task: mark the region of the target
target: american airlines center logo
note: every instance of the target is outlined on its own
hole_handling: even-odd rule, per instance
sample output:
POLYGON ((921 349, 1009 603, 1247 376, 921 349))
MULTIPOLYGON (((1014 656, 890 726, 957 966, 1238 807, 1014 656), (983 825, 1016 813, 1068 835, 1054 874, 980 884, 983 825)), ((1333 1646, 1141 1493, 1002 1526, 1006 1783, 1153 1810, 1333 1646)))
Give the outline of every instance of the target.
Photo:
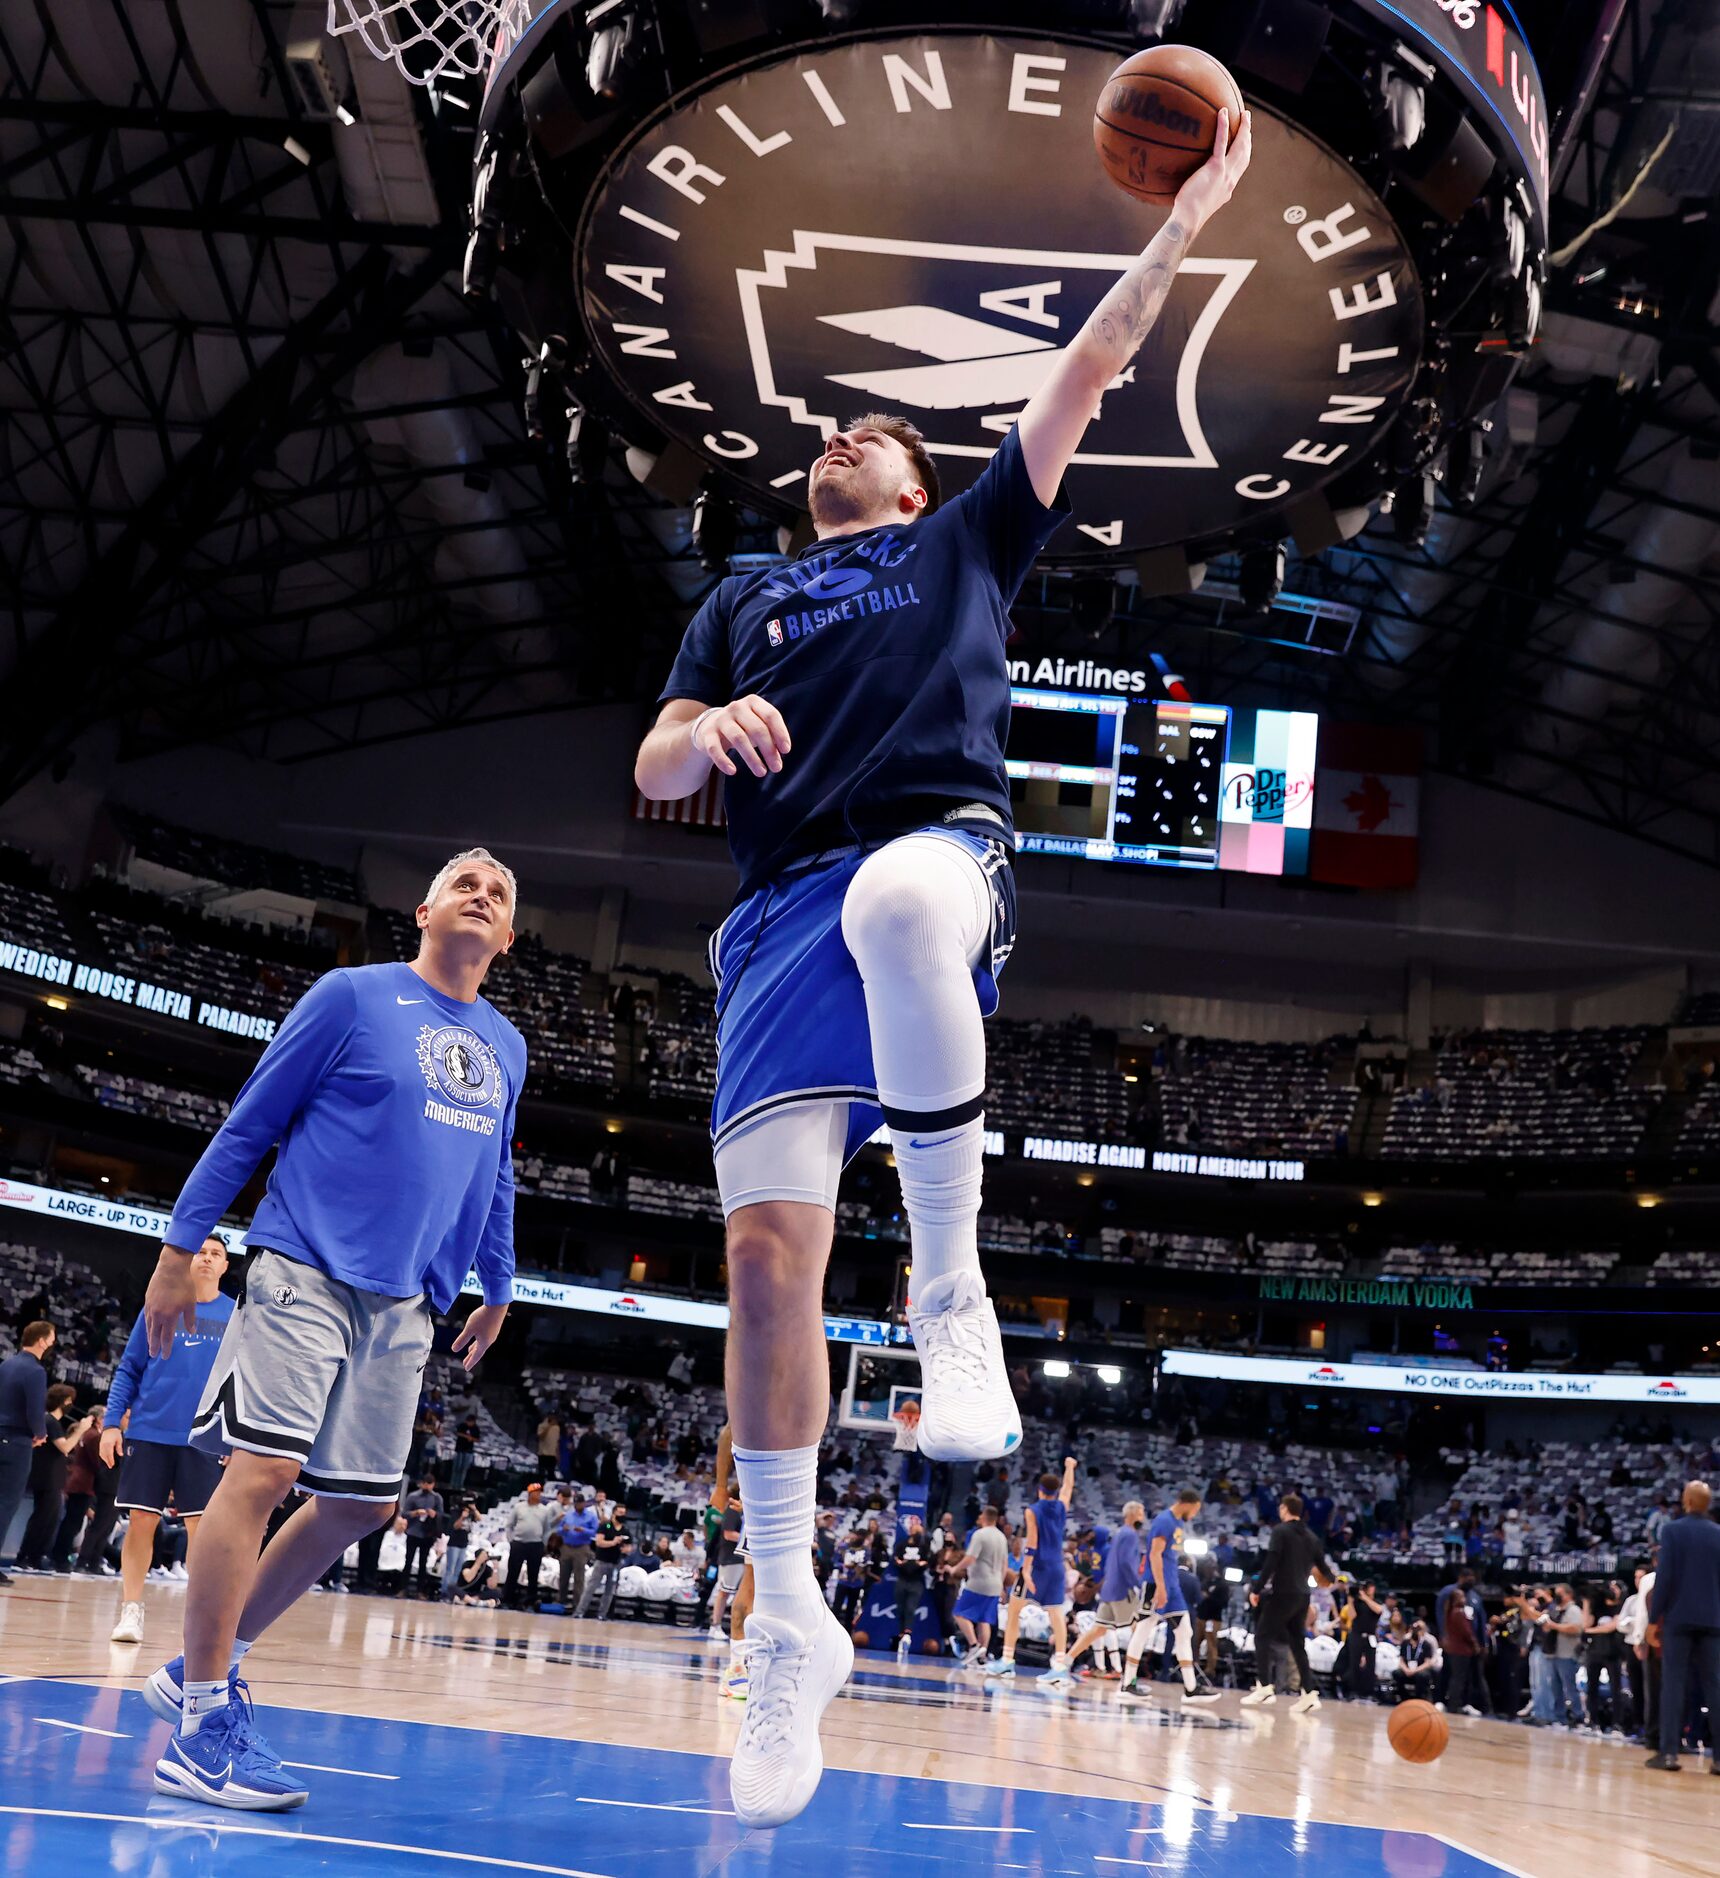
MULTIPOLYGON (((904 411, 923 429, 948 493, 971 482, 1088 316, 1164 219, 1121 193, 1103 176, 1091 147, 1091 109, 1116 53, 1073 43, 948 32, 809 48, 675 101, 616 156, 589 200, 580 235, 582 302, 593 350, 651 423, 783 506, 803 506, 807 470, 829 429, 869 407, 904 411)), ((1415 268, 1383 204, 1351 169, 1306 133, 1255 104, 1255 160, 1234 201, 1203 231, 1142 351, 1109 387, 1068 477, 1076 514, 1052 543, 1059 556, 1200 540, 1264 520, 1362 461, 1393 419, 1415 375, 1424 323, 1415 268)))

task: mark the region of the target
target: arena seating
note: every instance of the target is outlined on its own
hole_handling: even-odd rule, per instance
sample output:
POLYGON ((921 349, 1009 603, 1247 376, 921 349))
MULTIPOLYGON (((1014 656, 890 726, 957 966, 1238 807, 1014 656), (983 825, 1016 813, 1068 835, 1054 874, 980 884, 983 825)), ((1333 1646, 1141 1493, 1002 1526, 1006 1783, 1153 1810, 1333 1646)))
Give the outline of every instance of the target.
POLYGON ((1684 1117, 1677 1143, 1677 1152, 1682 1155, 1705 1158, 1720 1156, 1720 1077, 1708 1079, 1696 1093, 1684 1117))
POLYGON ((1720 1251, 1687 1248, 1661 1251, 1647 1271, 1644 1282, 1650 1287, 1687 1285, 1712 1286, 1720 1283, 1720 1251))
POLYGON ((122 1074, 106 1068, 77 1063, 73 1071, 95 1100, 104 1107, 175 1123, 212 1135, 228 1114, 229 1104, 212 1095, 192 1090, 167 1086, 149 1079, 122 1074))
POLYGON ((15 1351, 17 1332, 26 1316, 43 1315, 55 1324, 58 1343, 53 1365, 55 1378, 79 1385, 79 1403, 85 1406, 109 1385, 114 1364, 132 1322, 98 1275, 85 1263, 26 1243, 0 1244, 0 1358, 15 1351))
POLYGON ((1674 1507, 1695 1463, 1685 1458, 1675 1444, 1616 1438, 1601 1442, 1544 1444, 1531 1455, 1515 1456, 1493 1451, 1472 1455, 1452 1487, 1452 1502, 1423 1515, 1413 1526, 1415 1559, 1435 1563, 1445 1557, 1445 1540, 1455 1521, 1479 1512, 1488 1531, 1500 1526, 1508 1514, 1507 1499, 1515 1499, 1522 1532, 1521 1551, 1505 1555, 1558 1563, 1552 1570, 1612 1569, 1610 1562, 1618 1553, 1639 1554, 1646 1549, 1645 1521, 1662 1498, 1674 1507), (1564 1521, 1567 1498, 1578 1494, 1587 1510, 1579 1521, 1577 1546, 1566 1544, 1564 1521), (1615 1534, 1609 1543, 1594 1536, 1593 1512, 1604 1505, 1615 1534), (1629 1476, 1629 1484, 1614 1483, 1617 1469, 1629 1476))
POLYGON ((1501 1030, 1452 1035, 1439 1048, 1432 1085, 1398 1091, 1392 1104, 1382 1150, 1388 1158, 1420 1160, 1619 1158, 1635 1149, 1660 1092, 1655 1087, 1627 1085, 1627 1078, 1652 1030, 1644 1025, 1548 1032, 1501 1030))
POLYGON ((1340 1249, 1311 1242, 1258 1241, 1251 1235, 1240 1242, 1215 1236, 1132 1232, 1118 1227, 1105 1227, 1099 1237, 1105 1258, 1128 1258, 1174 1270, 1229 1272, 1234 1271, 1336 1273, 1343 1271, 1344 1257, 1340 1249))
POLYGON ((647 1091, 652 1100, 706 1111, 714 1094, 717 1068, 715 1002, 714 993, 679 974, 665 974, 646 1042, 647 1091), (672 999, 675 1007, 671 1015, 664 1007, 672 999))
POLYGON ((509 954, 492 969, 484 988, 486 997, 521 1030, 528 1043, 531 1083, 547 1087, 580 1087, 610 1096, 616 1089, 614 1026, 609 1010, 589 1004, 584 997, 590 969, 588 962, 573 955, 552 952, 532 934, 521 934, 509 954))
POLYGON ((40 1057, 28 1046, 0 1040, 0 1085, 24 1089, 35 1083, 49 1083, 48 1070, 40 1057))
POLYGON ((116 808, 115 820, 138 859, 240 890, 269 890, 299 898, 334 901, 350 905, 362 904, 363 893, 353 872, 276 850, 227 839, 116 808))
POLYGON ((76 949, 54 897, 45 891, 0 877, 0 937, 62 958, 72 955, 76 949))
POLYGON ((1089 1022, 1078 1018, 1061 1025, 997 1019, 986 1026, 988 1086, 984 1097, 987 1128, 1043 1136, 1062 1136, 1122 1143, 1132 1138, 1129 1089, 1118 1069, 1095 1062, 1094 1032, 1089 1022))
POLYGON ((473 1454, 473 1466, 502 1473, 532 1468, 535 1456, 499 1425, 457 1356, 434 1351, 427 1361, 422 1388, 424 1398, 439 1391, 443 1402, 442 1458, 452 1454, 455 1426, 470 1413, 480 1433, 473 1454))
POLYGON ((1320 1044, 1239 1042, 1204 1037, 1177 1037, 1153 1052, 1152 1074, 1160 1109, 1160 1142, 1226 1153, 1325 1157, 1342 1151, 1359 1094, 1350 1078, 1354 1040, 1336 1038, 1320 1044))
POLYGON ((114 966, 132 975, 161 983, 232 1010, 282 1019, 327 968, 327 961, 301 966, 248 956, 233 945, 191 940, 154 921, 136 921, 98 905, 89 914, 114 966))

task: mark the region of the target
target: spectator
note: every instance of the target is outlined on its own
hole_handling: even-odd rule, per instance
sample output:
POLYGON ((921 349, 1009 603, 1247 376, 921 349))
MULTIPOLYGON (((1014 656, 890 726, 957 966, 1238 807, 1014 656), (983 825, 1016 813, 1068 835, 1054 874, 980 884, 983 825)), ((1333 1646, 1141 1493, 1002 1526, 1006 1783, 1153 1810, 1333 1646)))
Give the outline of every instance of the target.
POLYGON ((1652 1696, 1658 1692, 1658 1678, 1652 1688, 1649 1673, 1650 1654, 1646 1644, 1649 1596, 1653 1589, 1654 1573, 1651 1566, 1638 1566, 1634 1573, 1634 1589, 1621 1608, 1618 1624, 1624 1647, 1624 1660, 1631 1687, 1631 1732, 1652 1744, 1655 1719, 1652 1696))
POLYGON ((477 1504, 469 1499, 463 1501, 449 1525, 443 1563, 439 1597, 441 1601, 452 1601, 459 1587, 460 1578, 465 1566, 470 1536, 479 1516, 477 1504))
POLYGON ((540 1474, 548 1481, 557 1478, 562 1428, 561 1422, 552 1408, 547 1411, 537 1427, 537 1463, 540 1474))
MULTIPOLYGON (((1720 1714, 1720 1529, 1711 1516, 1712 1493, 1706 1482, 1692 1481, 1682 1490, 1683 1515, 1665 1526, 1649 1606, 1648 1645, 1661 1644, 1663 1659, 1656 1751, 1645 1764, 1660 1771, 1678 1771, 1684 1725, 1687 1687, 1693 1679, 1696 1693, 1708 1710, 1711 1733, 1720 1714)), ((1720 1773, 1720 1754, 1711 1754, 1710 1773, 1720 1773)))
POLYGON ((896 1571, 896 1633, 893 1641, 896 1646, 905 1638, 911 1638, 912 1629, 924 1592, 929 1549, 922 1519, 916 1514, 909 1514, 892 1556, 896 1571))
POLYGON ((671 1548, 671 1561, 675 1567, 688 1575, 692 1583, 696 1585, 703 1579, 706 1561, 706 1550, 693 1529, 687 1528, 682 1531, 671 1548))
POLYGON ((91 1425, 92 1418, 87 1415, 72 1425, 67 1419, 77 1393, 71 1384, 55 1383, 47 1391, 47 1439, 33 1451, 30 1481, 33 1509, 19 1547, 17 1566, 21 1571, 38 1572, 47 1570, 49 1552, 63 1516, 69 1454, 91 1425))
POLYGON ((1631 1706, 1622 1684, 1625 1649, 1619 1622, 1625 1600, 1622 1584, 1614 1580, 1607 1585, 1585 1634, 1584 1663, 1587 1678, 1590 1719, 1596 1727, 1624 1734, 1631 1706), (1599 1701, 1599 1687, 1604 1677, 1608 1694, 1604 1712, 1599 1701))
POLYGON ((558 1562, 558 1600, 564 1607, 577 1608, 583 1601, 587 1576, 593 1560, 592 1546, 598 1532, 599 1523, 595 1510, 588 1506, 582 1495, 574 1495, 560 1513, 555 1531, 561 1547, 558 1562))
POLYGON ((453 1601, 461 1605, 496 1604, 499 1594, 495 1579, 495 1568, 487 1548, 479 1546, 473 1558, 462 1567, 458 1581, 458 1589, 453 1601))
POLYGON ((1577 1664, 1589 1618, 1584 1608, 1575 1602, 1573 1590, 1567 1583, 1554 1587, 1553 1601, 1540 1618, 1550 1660, 1547 1705, 1550 1712, 1546 1717, 1555 1725, 1581 1725, 1584 1719, 1582 1702, 1577 1683, 1577 1664))
POLYGON ((480 1435, 479 1425, 473 1414, 467 1411, 456 1425, 450 1471, 450 1485, 452 1494, 457 1495, 463 1491, 480 1435))
POLYGON ((859 1534, 851 1532, 842 1543, 831 1608, 838 1619, 851 1633, 857 1620, 867 1580, 870 1549, 859 1534))
POLYGON ((523 1499, 513 1501, 506 1516, 505 1531, 509 1542, 507 1578, 502 1600, 511 1605, 515 1586, 524 1577, 520 1599, 535 1611, 540 1597, 539 1573, 556 1509, 544 1500, 541 1481, 528 1482, 523 1499))
POLYGON ((1408 1635, 1400 1647, 1400 1662, 1393 1678, 1394 1694, 1399 1702, 1409 1699, 1431 1699, 1440 1659, 1438 1648, 1422 1620, 1418 1619, 1410 1626, 1408 1635))
POLYGON ((406 1549, 401 1581, 402 1595, 417 1594, 426 1598, 434 1596, 431 1585, 430 1553, 440 1532, 445 1508, 442 1496, 435 1489, 434 1475, 427 1464, 420 1477, 417 1489, 406 1496, 403 1507, 406 1523, 406 1549), (416 1585, 413 1580, 416 1557, 416 1585))
POLYGON ((102 1408, 98 1403, 84 1420, 82 1434, 67 1455, 64 1509, 57 1534, 51 1546, 50 1563, 55 1574, 69 1574, 72 1569, 72 1549, 96 1500, 96 1471, 100 1463, 100 1448, 102 1408))
POLYGON ((1445 1699, 1440 1705, 1476 1717, 1482 1713, 1480 1664, 1482 1649, 1467 1598, 1461 1591, 1446 1604, 1441 1644, 1447 1675, 1445 1699))
POLYGON ((121 1470, 117 1463, 108 1461, 106 1450, 108 1445, 102 1438, 106 1428, 104 1407, 101 1433, 97 1433, 93 1477, 94 1502, 74 1566, 77 1572, 95 1576, 111 1575, 115 1569, 106 1558, 117 1514, 117 1493, 121 1470))
POLYGON ((573 1615, 583 1619, 587 1606, 595 1594, 600 1600, 599 1621, 608 1619, 616 1593, 620 1570, 632 1542, 624 1527, 628 1509, 616 1503, 600 1523, 592 1543, 592 1569, 573 1615))
MULTIPOLYGON (((0 1363, 0 1559, 30 1478, 34 1448, 46 1442, 46 1358, 56 1339, 53 1325, 43 1319, 24 1323, 18 1351, 0 1363)), ((0 1587, 13 1581, 0 1570, 0 1587)))

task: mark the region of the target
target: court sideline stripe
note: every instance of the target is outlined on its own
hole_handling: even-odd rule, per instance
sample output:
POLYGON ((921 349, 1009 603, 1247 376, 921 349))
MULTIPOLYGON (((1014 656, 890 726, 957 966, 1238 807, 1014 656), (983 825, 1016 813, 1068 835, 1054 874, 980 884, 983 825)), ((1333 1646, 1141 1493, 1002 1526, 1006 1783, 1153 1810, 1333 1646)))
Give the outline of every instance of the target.
POLYGON ((52 1725, 69 1731, 102 1736, 114 1739, 130 1739, 129 1734, 64 1720, 58 1718, 37 1716, 32 1719, 43 1725, 52 1725))
POLYGON ((610 1878, 582 1868, 558 1867, 437 1847, 371 1840, 308 1832, 293 1832, 212 1820, 200 1814, 196 1817, 123 1814, 0 1804, 0 1815, 137 1825, 168 1831, 196 1830, 259 1837, 295 1843, 310 1843, 411 1854, 478 1865, 545 1874, 553 1878, 610 1878))
POLYGON ((344 1768, 289 1760, 281 1763, 285 1766, 307 1771, 393 1782, 401 1777, 388 1773, 344 1768))
POLYGON ((1429 1833, 1428 1836, 1474 1860, 1493 1871, 1505 1874, 1507 1878, 1530 1878, 1530 1874, 1513 1865, 1504 1864, 1490 1855, 1482 1853, 1458 1840, 1442 1833, 1429 1833))
POLYGON ((952 1832, 967 1832, 1001 1834, 1033 1834, 1035 1829, 1019 1826, 980 1824, 951 1824, 916 1822, 900 1822, 899 1830, 922 1830, 952 1832))
POLYGON ((637 1810, 649 1810, 710 1816, 737 1817, 733 1809, 707 1808, 679 1804, 638 1802, 592 1796, 575 1796, 575 1803, 600 1805, 637 1810))

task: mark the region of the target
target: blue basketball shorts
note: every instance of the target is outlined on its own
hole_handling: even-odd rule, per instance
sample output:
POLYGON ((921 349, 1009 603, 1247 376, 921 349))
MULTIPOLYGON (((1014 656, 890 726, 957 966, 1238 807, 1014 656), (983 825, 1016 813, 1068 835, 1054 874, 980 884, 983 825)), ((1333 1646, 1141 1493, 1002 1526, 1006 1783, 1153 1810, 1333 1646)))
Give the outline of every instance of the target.
MULTIPOLYGON (((842 933, 843 898, 869 851, 855 846, 811 857, 750 894, 731 911, 709 943, 708 960, 717 985, 718 1073, 711 1128, 727 1210, 732 1210, 724 1165, 735 1157, 735 1144, 775 1117, 799 1115, 803 1132, 812 1132, 802 1163, 839 1170, 882 1125, 862 978, 842 933)), ((985 877, 991 905, 991 933, 972 969, 981 1015, 992 1016, 998 1005, 997 977, 1015 942, 1016 892, 1006 840, 936 823, 905 838, 929 837, 954 843, 971 855, 985 877)), ((799 1191, 772 1192, 747 1180, 747 1199, 821 1197, 799 1191)), ((834 1173, 822 1198, 834 1208, 834 1173)), ((778 1162, 785 1157, 781 1136, 772 1143, 778 1162)))
POLYGON ((959 1593, 955 1602, 953 1615, 967 1619, 970 1623, 996 1626, 998 1617, 999 1597, 985 1595, 963 1588, 959 1593))

